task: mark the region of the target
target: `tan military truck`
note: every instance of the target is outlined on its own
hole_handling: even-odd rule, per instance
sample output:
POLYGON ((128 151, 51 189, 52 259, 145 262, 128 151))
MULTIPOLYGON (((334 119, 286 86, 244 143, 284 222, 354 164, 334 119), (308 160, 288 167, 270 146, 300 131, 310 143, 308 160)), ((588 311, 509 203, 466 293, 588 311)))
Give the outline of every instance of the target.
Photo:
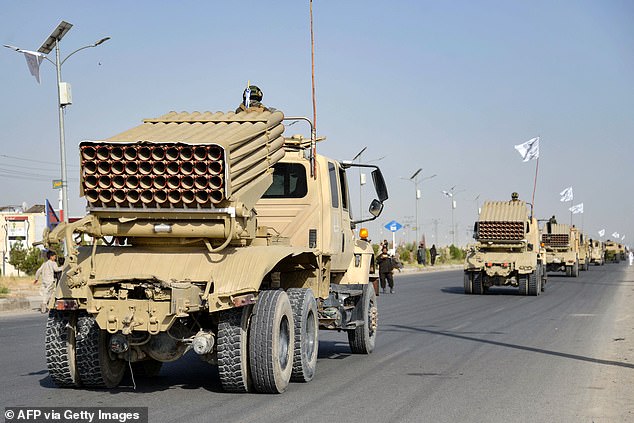
POLYGON ((579 274, 579 244, 578 231, 566 224, 558 224, 549 221, 545 225, 542 232, 542 243, 546 250, 546 268, 548 272, 555 272, 564 271, 568 277, 577 277, 579 274))
POLYGON ((523 201, 485 201, 474 229, 474 238, 478 241, 468 248, 464 268, 464 294, 484 294, 491 286, 511 286, 519 288, 519 294, 536 296, 545 290, 547 280, 544 268, 544 251, 540 248, 538 223, 536 219, 530 216, 527 204, 523 201))
POLYGON ((164 362, 175 361, 191 349, 206 361, 218 366, 221 384, 226 391, 276 393, 283 392, 290 381, 309 382, 315 373, 320 328, 346 331, 352 353, 372 353, 377 331, 377 304, 372 282, 376 278, 372 245, 353 231, 358 224, 378 217, 389 194, 379 167, 339 162, 315 153, 315 140, 284 136, 284 114, 279 111, 245 111, 239 112, 169 113, 102 141, 85 141, 80 144, 81 194, 86 198, 88 215, 76 222, 59 226, 44 237, 48 246, 64 241, 68 250, 65 270, 51 302, 46 332, 46 353, 49 375, 61 387, 116 387, 129 366, 147 374, 156 373, 164 362), (351 166, 370 167, 378 199, 371 202, 368 219, 352 219, 346 171, 351 166), (93 245, 77 246, 74 241, 85 234, 93 238, 93 245))
POLYGON ((617 263, 621 261, 620 244, 614 241, 608 240, 605 243, 605 261, 610 262, 617 263))
POLYGON ((576 231, 576 236, 578 236, 579 242, 579 266, 580 270, 585 271, 589 270, 590 258, 590 247, 589 242, 585 234, 580 231, 575 227, 571 228, 576 231))
POLYGON ((605 261, 605 247, 603 241, 590 239, 589 241, 590 249, 590 263, 594 263, 596 265, 604 265, 605 261))

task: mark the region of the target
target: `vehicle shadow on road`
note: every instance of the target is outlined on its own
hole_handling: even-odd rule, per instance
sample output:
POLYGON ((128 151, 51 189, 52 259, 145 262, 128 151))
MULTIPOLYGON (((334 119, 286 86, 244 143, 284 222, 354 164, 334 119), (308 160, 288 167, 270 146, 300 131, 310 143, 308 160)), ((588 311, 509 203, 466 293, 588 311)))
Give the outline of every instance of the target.
POLYGON ((350 347, 348 343, 340 341, 320 340, 319 343, 318 355, 318 359, 344 359, 352 355, 350 351, 350 347))
MULTIPOLYGON (((484 295, 496 295, 515 296, 519 296, 519 292, 517 288, 509 287, 490 287, 484 295)), ((453 286, 449 287, 445 287, 441 288, 441 292, 451 294, 455 294, 466 295, 464 291, 464 287, 460 286, 453 286)), ((470 294, 469 297, 473 297, 470 294)))
POLYGON ((513 349, 533 352, 553 356, 586 362, 604 365, 621 367, 630 369, 634 369, 634 363, 629 363, 602 359, 567 353, 520 345, 485 339, 467 336, 454 332, 434 330, 403 325, 393 325, 383 325, 381 330, 385 332, 416 332, 442 336, 463 340, 493 345, 513 349))

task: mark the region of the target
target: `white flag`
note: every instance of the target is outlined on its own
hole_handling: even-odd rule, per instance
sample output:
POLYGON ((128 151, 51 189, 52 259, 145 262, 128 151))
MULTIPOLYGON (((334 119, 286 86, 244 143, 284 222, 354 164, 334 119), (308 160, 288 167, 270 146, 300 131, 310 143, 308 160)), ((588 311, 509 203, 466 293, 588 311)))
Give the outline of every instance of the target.
POLYGON ((44 60, 45 55, 39 52, 36 52, 24 50, 20 50, 24 55, 30 72, 35 78, 38 83, 40 83, 40 79, 39 70, 41 62, 44 60))
POLYGON ((605 229, 602 229, 598 231, 599 236, 602 237, 605 235, 605 229))
POLYGON ((522 157, 524 163, 525 162, 539 158, 539 143, 540 137, 536 137, 531 139, 523 144, 515 145, 514 147, 519 153, 522 157))
POLYGON ((624 240, 625 239, 625 235, 622 235, 621 240, 624 240))
POLYGON ((568 209, 572 212, 572 214, 576 214, 583 213, 583 203, 582 203, 575 205, 568 209))
POLYGON ((620 234, 616 232, 615 231, 612 235, 612 237, 617 238, 617 240, 620 236, 620 234))
POLYGON ((573 199, 573 190, 572 186, 565 189, 561 192, 560 193, 560 197, 561 195, 560 201, 563 202, 572 201, 573 199))

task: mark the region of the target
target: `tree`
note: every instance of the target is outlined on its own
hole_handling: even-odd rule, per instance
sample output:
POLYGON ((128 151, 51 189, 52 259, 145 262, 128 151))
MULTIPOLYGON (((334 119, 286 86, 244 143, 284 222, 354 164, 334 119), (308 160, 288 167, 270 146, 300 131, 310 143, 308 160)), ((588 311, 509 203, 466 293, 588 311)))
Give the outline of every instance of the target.
POLYGON ((30 249, 26 249, 20 241, 11 247, 9 263, 18 270, 18 272, 22 271, 29 275, 33 275, 44 261, 40 250, 36 247, 31 247, 30 249))

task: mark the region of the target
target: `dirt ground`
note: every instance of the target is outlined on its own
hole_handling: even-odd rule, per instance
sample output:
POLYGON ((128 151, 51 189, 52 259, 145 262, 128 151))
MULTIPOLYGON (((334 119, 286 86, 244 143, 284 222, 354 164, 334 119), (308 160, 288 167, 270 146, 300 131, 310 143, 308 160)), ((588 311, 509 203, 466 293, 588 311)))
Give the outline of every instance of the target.
POLYGON ((0 277, 0 285, 9 288, 9 293, 1 296, 2 298, 23 297, 35 295, 39 295, 40 283, 33 285, 34 277, 29 276, 25 277, 4 277, 0 277))

